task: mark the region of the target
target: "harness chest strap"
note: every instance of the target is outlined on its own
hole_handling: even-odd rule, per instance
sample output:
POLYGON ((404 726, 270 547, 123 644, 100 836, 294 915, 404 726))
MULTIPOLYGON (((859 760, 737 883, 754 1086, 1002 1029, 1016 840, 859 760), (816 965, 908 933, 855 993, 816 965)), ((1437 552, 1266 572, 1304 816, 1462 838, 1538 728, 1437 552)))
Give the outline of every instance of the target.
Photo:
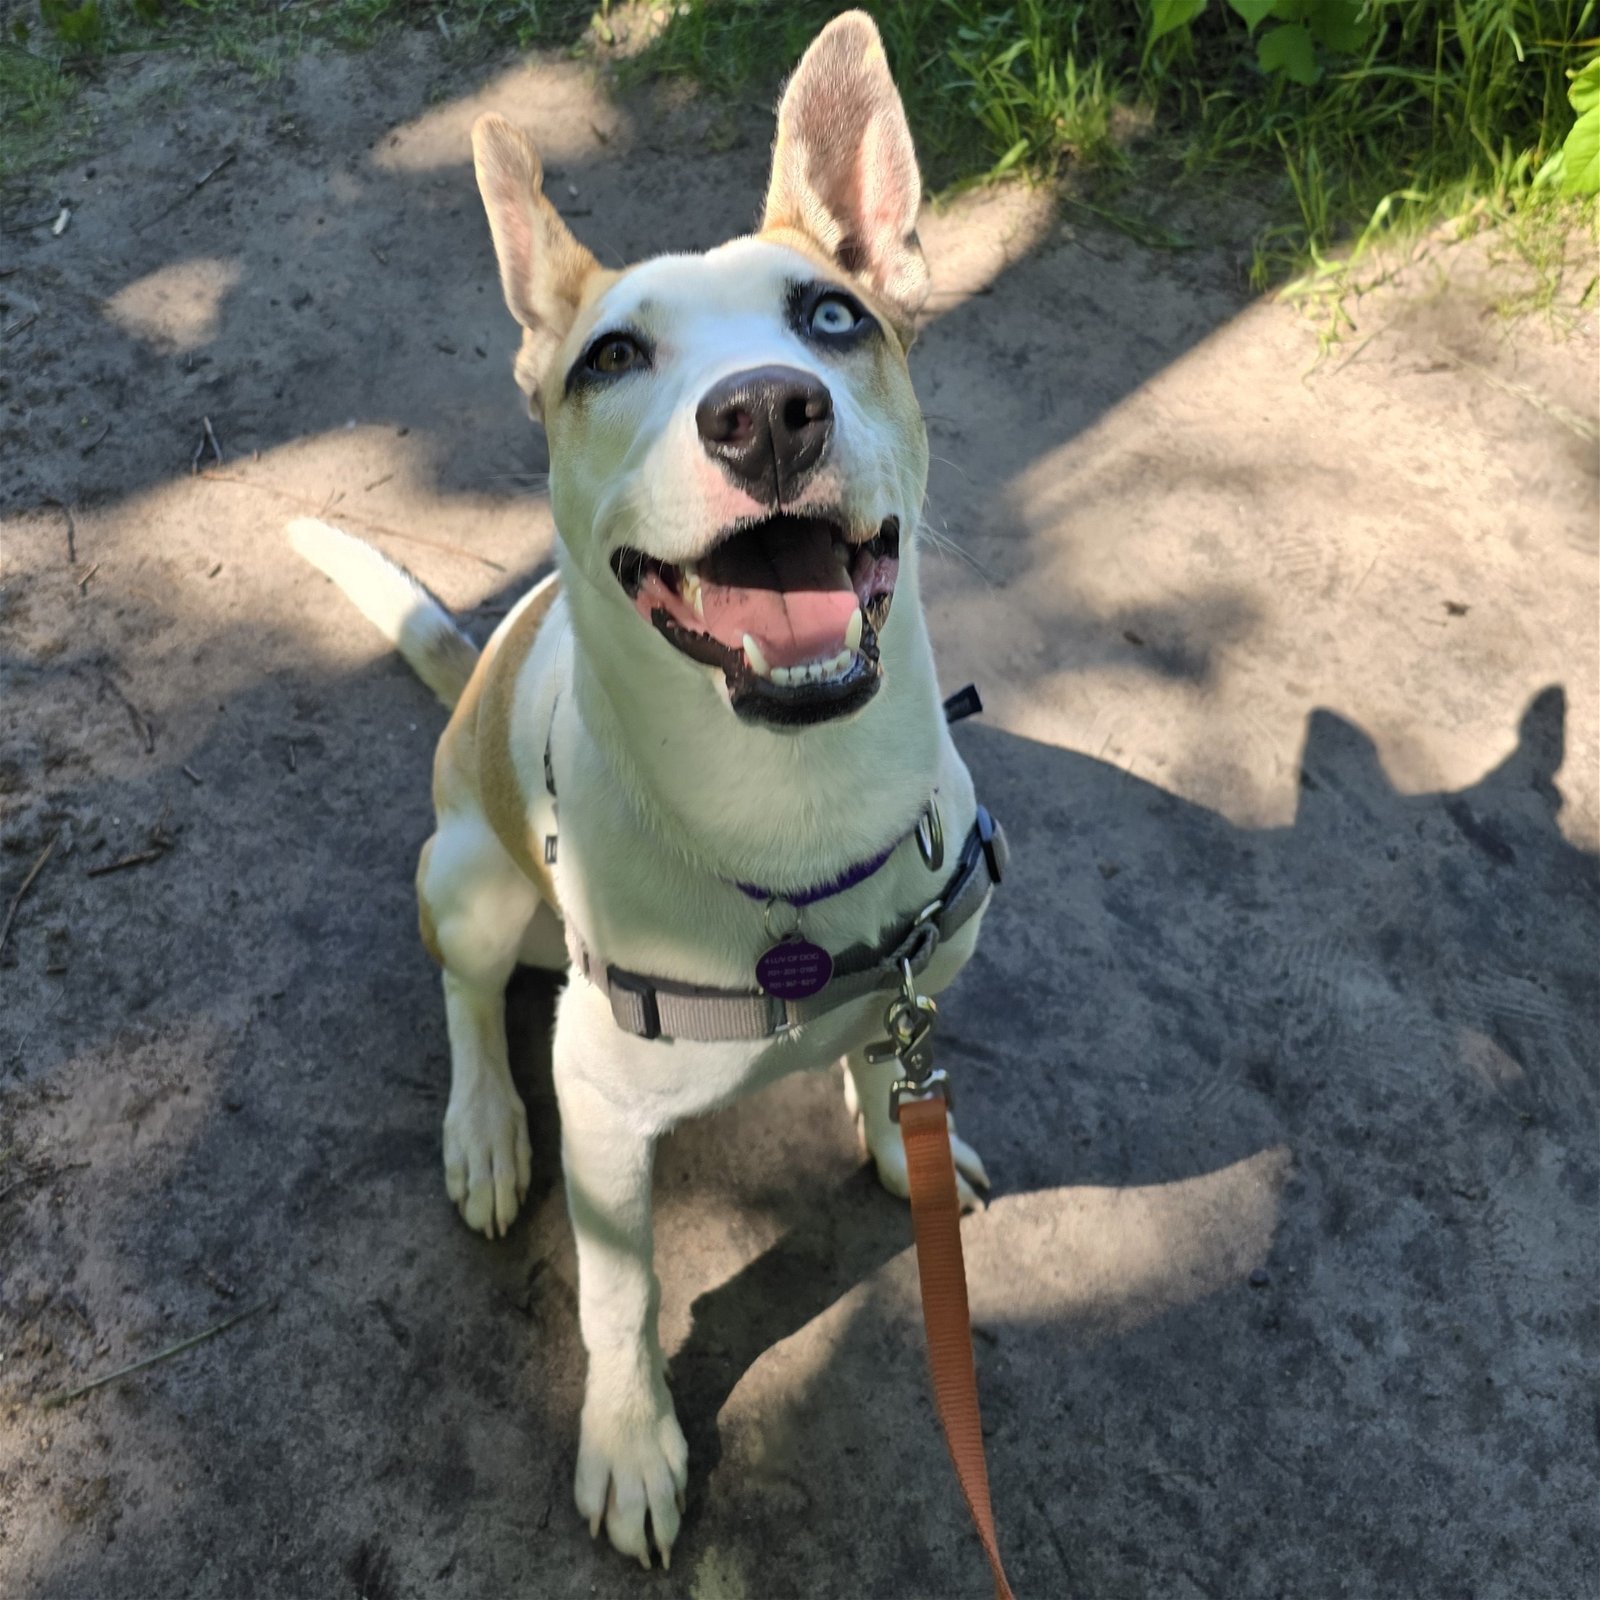
POLYGON ((835 962, 833 979, 818 993, 804 1000, 783 1000, 759 990, 731 990, 691 985, 628 971, 600 960, 569 920, 568 933, 574 969, 607 994, 617 1026, 640 1038, 713 1042, 763 1039, 779 1035, 864 996, 879 993, 899 982, 908 960, 914 975, 923 972, 941 942, 950 938, 984 906, 994 886, 1001 881, 1008 855, 1004 832, 981 805, 953 872, 939 896, 886 945, 846 952, 835 962))

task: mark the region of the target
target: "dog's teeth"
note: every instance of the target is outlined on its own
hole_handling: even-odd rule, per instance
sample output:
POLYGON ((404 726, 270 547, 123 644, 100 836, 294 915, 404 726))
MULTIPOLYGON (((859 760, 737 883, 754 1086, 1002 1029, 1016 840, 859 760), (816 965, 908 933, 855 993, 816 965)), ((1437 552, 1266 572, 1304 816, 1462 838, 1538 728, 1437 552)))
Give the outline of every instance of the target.
POLYGON ((840 676, 849 669, 854 659, 855 651, 849 647, 842 650, 830 663, 828 669, 828 677, 840 676))
POLYGON ((777 672, 784 669, 774 669, 770 667, 757 642, 752 636, 747 633, 743 636, 743 650, 750 669, 759 676, 768 677, 778 682, 777 672))
POLYGON ((784 667, 771 668, 770 676, 773 682, 780 686, 786 687, 792 685, 793 675, 792 669, 784 667))
POLYGON ((682 569, 681 591, 684 597, 690 604, 699 618, 704 618, 704 602, 703 585, 694 563, 686 563, 682 569))
POLYGON ((859 648, 861 642, 864 619, 863 613, 858 606, 853 614, 846 631, 844 642, 846 651, 853 655, 859 648))

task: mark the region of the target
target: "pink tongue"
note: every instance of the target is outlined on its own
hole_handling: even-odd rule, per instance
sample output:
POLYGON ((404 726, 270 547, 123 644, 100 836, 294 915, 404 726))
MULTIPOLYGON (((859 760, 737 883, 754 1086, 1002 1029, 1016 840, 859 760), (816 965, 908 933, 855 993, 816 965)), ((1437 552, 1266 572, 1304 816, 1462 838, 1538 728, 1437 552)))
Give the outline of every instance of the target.
POLYGON ((834 657, 845 647, 846 632, 859 603, 845 566, 833 555, 833 528, 825 523, 782 517, 730 539, 701 564, 705 628, 723 644, 739 650, 746 632, 755 638, 770 666, 789 666, 834 657))

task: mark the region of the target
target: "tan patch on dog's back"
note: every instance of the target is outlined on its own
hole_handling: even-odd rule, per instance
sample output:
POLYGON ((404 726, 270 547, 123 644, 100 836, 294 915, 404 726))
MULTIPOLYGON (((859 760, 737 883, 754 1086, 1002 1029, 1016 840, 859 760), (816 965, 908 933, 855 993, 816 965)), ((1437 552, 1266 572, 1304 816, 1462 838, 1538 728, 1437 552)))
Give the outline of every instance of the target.
MULTIPOLYGON (((432 801, 441 820, 451 812, 476 807, 482 814, 506 852, 552 907, 557 905, 553 879, 528 832, 528 799, 517 773, 511 747, 512 714, 519 674, 560 591, 560 579, 552 577, 522 606, 505 629, 487 643, 435 751, 432 801)), ((439 961, 436 934, 422 889, 432 839, 423 848, 418 870, 420 932, 425 948, 439 961)))

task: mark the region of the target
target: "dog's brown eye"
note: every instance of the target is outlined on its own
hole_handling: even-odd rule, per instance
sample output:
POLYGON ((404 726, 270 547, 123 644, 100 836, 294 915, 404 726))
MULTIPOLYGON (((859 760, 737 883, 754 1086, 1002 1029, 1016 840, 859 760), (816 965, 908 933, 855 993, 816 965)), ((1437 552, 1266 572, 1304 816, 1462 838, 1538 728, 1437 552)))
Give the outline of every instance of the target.
POLYGON ((644 354, 637 341, 627 334, 608 334, 600 339, 591 347, 587 363, 594 371, 609 375, 621 373, 641 363, 644 354))

